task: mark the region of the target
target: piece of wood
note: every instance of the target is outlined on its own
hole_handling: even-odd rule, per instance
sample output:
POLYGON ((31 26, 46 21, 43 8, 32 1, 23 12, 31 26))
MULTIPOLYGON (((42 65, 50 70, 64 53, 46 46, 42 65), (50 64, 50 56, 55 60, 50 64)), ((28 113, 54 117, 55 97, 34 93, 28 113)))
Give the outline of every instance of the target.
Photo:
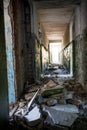
POLYGON ((32 98, 28 104, 27 111, 23 114, 26 115, 29 111, 29 109, 34 101, 39 91, 39 88, 32 98))
POLYGON ((19 106, 18 107, 18 103, 11 111, 9 114, 10 117, 12 117, 14 113, 15 113, 19 106))

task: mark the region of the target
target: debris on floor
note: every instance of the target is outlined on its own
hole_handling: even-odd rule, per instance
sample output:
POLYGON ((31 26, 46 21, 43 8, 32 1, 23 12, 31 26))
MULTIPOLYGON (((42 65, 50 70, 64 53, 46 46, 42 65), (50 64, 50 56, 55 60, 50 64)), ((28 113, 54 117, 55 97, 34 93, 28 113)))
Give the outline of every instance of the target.
POLYGON ((55 110, 67 112, 72 113, 77 113, 78 115, 79 112, 78 107, 74 105, 70 104, 65 104, 61 105, 59 104, 57 105, 56 105, 52 107, 51 108, 55 110))
POLYGON ((43 74, 41 74, 41 77, 44 78, 46 77, 51 78, 56 78, 60 76, 58 75, 65 74, 69 74, 69 72, 66 68, 66 67, 60 64, 56 65, 49 64, 45 70, 43 74))
POLYGON ((55 109, 45 106, 43 109, 43 111, 47 113, 48 114, 46 119, 45 122, 45 123, 53 125, 58 125, 67 127, 71 127, 74 122, 77 118, 78 116, 76 113, 63 111, 55 109))
MULTIPOLYGON (((64 78, 49 78, 45 80, 45 78, 44 77, 40 84, 27 85, 26 89, 25 90, 24 96, 18 101, 14 104, 10 104, 9 107, 9 113, 10 123, 11 127, 17 126, 21 126, 27 129, 32 130, 50 130, 54 129, 63 130, 67 130, 71 129, 72 130, 77 129, 75 130, 80 130, 80 126, 82 122, 82 125, 86 125, 81 130, 86 130, 87 128, 87 124, 85 123, 87 120, 87 95, 83 88, 84 87, 73 78, 64 78)), ((53 67, 49 66, 48 68, 51 72, 57 69, 58 68, 63 68, 62 66, 58 67, 53 67)))
POLYGON ((45 90, 41 95, 43 96, 41 97, 48 97, 52 95, 59 94, 63 92, 63 87, 59 86, 58 86, 54 87, 55 88, 45 90))

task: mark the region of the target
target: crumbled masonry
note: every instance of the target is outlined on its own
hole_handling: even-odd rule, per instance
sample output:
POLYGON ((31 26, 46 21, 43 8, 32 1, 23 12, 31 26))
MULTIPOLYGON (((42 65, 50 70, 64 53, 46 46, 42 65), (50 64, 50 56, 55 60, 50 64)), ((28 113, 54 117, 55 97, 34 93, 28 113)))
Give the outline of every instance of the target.
POLYGON ((75 80, 73 77, 63 78, 65 77, 57 78, 44 78, 46 77, 42 78, 40 84, 37 85, 37 84, 28 85, 26 88, 24 95, 19 101, 14 104, 10 105, 10 113, 9 111, 10 125, 12 127, 16 127, 16 125, 19 129, 21 126, 26 129, 33 130, 49 130, 53 129, 64 130, 80 130, 80 128, 81 122, 83 127, 84 124, 84 128, 81 129, 82 130, 86 130, 87 128, 87 122, 86 124, 87 118, 87 96, 85 91, 84 90, 82 85, 76 81, 75 80))

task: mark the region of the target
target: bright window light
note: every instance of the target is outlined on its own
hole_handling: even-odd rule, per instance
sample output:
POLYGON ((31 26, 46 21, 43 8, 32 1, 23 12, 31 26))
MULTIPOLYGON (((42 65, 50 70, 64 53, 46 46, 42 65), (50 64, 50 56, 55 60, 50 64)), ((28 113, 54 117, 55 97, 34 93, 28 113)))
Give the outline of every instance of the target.
POLYGON ((52 64, 61 64, 60 53, 60 52, 62 48, 62 43, 60 42, 56 43, 50 43, 50 60, 52 64))

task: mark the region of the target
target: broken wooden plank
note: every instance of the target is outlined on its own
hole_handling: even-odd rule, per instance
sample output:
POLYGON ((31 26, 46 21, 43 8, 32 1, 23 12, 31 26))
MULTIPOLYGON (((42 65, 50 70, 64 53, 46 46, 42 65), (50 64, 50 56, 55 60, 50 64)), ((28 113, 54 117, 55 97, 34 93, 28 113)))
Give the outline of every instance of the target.
POLYGON ((19 106, 18 104, 10 111, 9 116, 12 117, 14 113, 15 113, 19 106))
POLYGON ((39 91, 39 88, 32 98, 28 104, 27 109, 28 110, 24 113, 23 117, 24 116, 29 112, 29 109, 34 101, 39 91))

